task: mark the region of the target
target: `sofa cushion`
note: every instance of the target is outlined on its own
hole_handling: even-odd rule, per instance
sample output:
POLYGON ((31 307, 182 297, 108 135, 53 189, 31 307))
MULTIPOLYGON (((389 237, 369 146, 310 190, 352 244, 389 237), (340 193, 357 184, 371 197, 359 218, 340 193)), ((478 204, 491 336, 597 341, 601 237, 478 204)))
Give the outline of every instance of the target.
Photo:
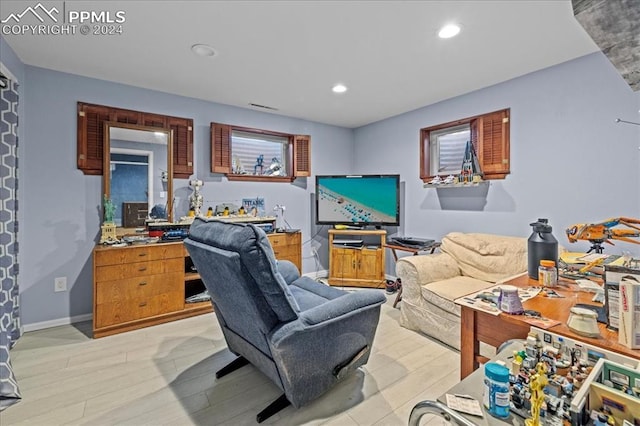
POLYGON ((435 305, 440 305, 446 302, 452 302, 456 299, 485 289, 494 285, 488 282, 465 276, 459 276, 421 286, 421 294, 424 299, 435 305))
POLYGON ((527 239, 525 238, 476 233, 466 233, 452 232, 443 237, 440 249, 454 258, 457 262, 463 275, 494 283, 506 277, 527 271, 527 239))

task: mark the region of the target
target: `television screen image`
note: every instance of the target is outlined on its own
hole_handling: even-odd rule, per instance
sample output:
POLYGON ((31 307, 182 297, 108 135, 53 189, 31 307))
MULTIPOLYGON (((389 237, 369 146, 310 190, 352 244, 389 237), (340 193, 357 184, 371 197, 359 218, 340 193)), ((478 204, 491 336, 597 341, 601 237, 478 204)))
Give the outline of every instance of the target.
POLYGON ((316 224, 323 224, 389 225, 394 226, 399 225, 399 175, 370 175, 344 176, 316 176, 316 224))

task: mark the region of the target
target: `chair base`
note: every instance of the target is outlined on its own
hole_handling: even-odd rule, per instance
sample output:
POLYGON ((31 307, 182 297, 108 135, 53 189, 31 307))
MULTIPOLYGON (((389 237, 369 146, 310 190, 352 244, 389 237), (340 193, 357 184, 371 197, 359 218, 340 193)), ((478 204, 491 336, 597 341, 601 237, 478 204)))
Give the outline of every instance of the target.
POLYGON ((268 406, 259 413, 257 414, 256 419, 257 423, 260 423, 285 408, 292 404, 290 402, 287 398, 285 394, 283 394, 279 397, 268 406))
POLYGON ((244 366, 249 364, 248 360, 241 356, 239 356, 228 364, 216 372, 215 376, 218 379, 244 366))

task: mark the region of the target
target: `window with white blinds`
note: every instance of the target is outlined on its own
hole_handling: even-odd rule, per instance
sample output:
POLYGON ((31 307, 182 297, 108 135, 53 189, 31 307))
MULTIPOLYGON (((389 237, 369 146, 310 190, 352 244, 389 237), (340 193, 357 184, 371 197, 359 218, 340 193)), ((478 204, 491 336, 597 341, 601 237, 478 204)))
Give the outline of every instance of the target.
POLYGON ((289 164, 287 164, 289 144, 289 138, 284 136, 254 133, 236 130, 232 130, 231 135, 232 172, 238 174, 243 174, 273 176, 287 176, 289 173, 289 164))
POLYGON ((472 153, 473 173, 477 173, 485 180, 504 179, 510 172, 510 108, 500 110, 427 127, 420 129, 420 177, 425 183, 429 183, 437 176, 457 175, 463 172, 463 161, 467 152, 467 145, 472 153))
POLYGON ((441 175, 458 175, 461 171, 467 142, 471 140, 470 127, 468 123, 464 125, 452 127, 433 131, 430 134, 431 165, 430 166, 431 170, 438 171, 434 174, 441 175))

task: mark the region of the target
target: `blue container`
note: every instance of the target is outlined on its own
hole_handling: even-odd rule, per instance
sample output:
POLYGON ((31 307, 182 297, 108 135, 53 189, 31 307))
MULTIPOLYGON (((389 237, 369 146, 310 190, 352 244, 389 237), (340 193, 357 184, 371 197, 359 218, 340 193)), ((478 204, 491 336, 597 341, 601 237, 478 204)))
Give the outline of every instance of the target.
POLYGON ((483 402, 486 409, 492 416, 500 418, 505 418, 509 416, 510 399, 509 386, 509 369, 497 363, 487 363, 485 366, 484 391, 483 402))

